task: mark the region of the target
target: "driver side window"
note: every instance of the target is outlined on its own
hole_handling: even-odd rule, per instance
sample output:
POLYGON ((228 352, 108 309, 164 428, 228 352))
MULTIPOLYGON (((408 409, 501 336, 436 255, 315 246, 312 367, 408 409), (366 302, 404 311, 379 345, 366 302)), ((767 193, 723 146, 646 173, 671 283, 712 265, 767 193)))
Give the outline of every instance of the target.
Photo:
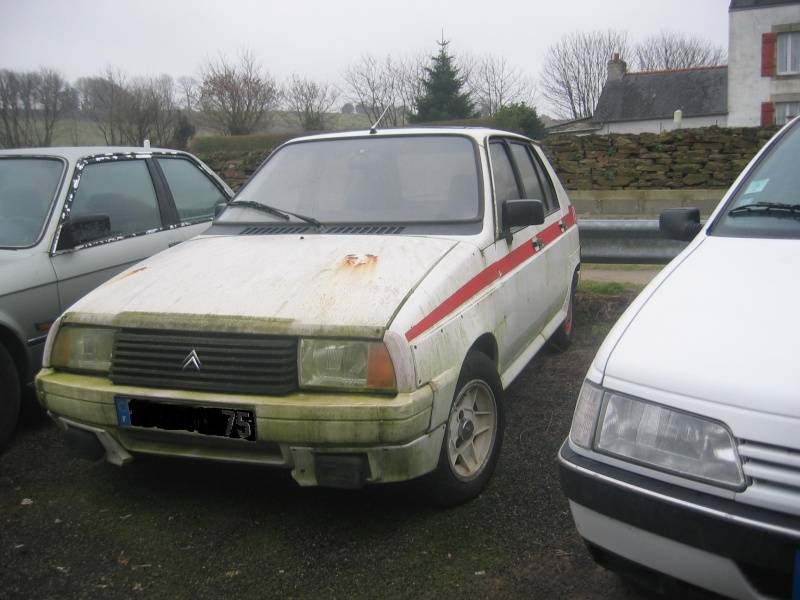
POLYGON ((79 217, 91 215, 104 215, 108 217, 110 225, 110 231, 97 231, 95 235, 87 239, 80 239, 81 243, 128 236, 145 233, 162 227, 162 220, 155 190, 145 160, 119 160, 112 162, 101 162, 88 164, 84 168, 71 207, 67 224, 79 217))

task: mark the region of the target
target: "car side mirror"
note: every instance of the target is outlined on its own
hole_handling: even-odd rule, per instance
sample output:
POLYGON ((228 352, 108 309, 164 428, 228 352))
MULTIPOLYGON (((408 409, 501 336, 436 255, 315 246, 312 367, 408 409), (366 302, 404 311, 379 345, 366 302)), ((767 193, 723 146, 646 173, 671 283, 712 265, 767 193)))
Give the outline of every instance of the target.
POLYGON ((215 204, 214 216, 215 221, 223 211, 227 208, 228 204, 229 203, 222 202, 215 204))
POLYGON ((106 238, 111 234, 110 216, 103 214, 84 214, 67 221, 62 228, 59 238, 58 247, 59 250, 70 248, 93 240, 106 238))
POLYGON ((659 229, 661 233, 665 238, 675 240, 688 242, 694 239, 702 228, 699 209, 694 207, 686 208, 672 208, 661 212, 659 219, 659 229))
POLYGON ((507 233, 513 228, 544 224, 545 219, 543 202, 540 200, 523 199, 521 200, 509 200, 503 203, 501 215, 502 231, 507 233))

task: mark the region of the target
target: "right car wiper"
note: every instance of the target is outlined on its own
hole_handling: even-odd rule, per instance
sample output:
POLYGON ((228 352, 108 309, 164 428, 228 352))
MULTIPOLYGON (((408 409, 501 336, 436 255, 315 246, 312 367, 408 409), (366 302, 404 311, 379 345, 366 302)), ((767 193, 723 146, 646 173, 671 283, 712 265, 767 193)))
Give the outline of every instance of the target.
POLYGON ((736 207, 728 212, 728 215, 732 216, 750 214, 769 214, 773 211, 783 213, 788 212, 794 215, 800 215, 800 204, 775 203, 767 202, 757 202, 757 203, 736 207))
POLYGON ((228 204, 228 206, 240 206, 257 209, 282 218, 288 221, 292 217, 302 220, 320 229, 324 229, 324 224, 313 218, 270 206, 256 201, 248 200, 236 200, 228 204))

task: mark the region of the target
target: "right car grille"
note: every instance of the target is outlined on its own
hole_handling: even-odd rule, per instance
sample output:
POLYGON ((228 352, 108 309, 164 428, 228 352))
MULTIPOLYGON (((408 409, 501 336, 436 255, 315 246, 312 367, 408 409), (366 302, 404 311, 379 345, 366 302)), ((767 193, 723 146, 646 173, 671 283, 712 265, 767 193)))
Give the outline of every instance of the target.
POLYGON ((134 385, 144 387, 164 388, 261 395, 284 395, 297 391, 297 342, 296 338, 239 334, 211 334, 207 333, 140 330, 122 330, 115 335, 110 378, 115 384, 134 385))

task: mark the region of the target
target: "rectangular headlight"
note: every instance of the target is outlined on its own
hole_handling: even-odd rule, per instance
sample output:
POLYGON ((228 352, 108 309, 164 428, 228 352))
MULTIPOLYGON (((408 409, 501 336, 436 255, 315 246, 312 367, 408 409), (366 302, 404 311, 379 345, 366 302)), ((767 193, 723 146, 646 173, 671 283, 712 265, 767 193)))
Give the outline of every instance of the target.
POLYGON ((393 363, 385 345, 381 342, 317 339, 301 339, 300 344, 298 362, 299 383, 301 388, 336 389, 355 391, 368 391, 391 392, 397 390, 393 363))
POLYGON ((727 428, 719 423, 611 392, 606 392, 595 445, 596 450, 614 457, 703 482, 732 489, 741 489, 746 485, 733 436, 727 428))
POLYGON ((79 371, 108 372, 110 369, 115 329, 74 326, 64 326, 57 331, 50 358, 50 363, 53 367, 79 371))

